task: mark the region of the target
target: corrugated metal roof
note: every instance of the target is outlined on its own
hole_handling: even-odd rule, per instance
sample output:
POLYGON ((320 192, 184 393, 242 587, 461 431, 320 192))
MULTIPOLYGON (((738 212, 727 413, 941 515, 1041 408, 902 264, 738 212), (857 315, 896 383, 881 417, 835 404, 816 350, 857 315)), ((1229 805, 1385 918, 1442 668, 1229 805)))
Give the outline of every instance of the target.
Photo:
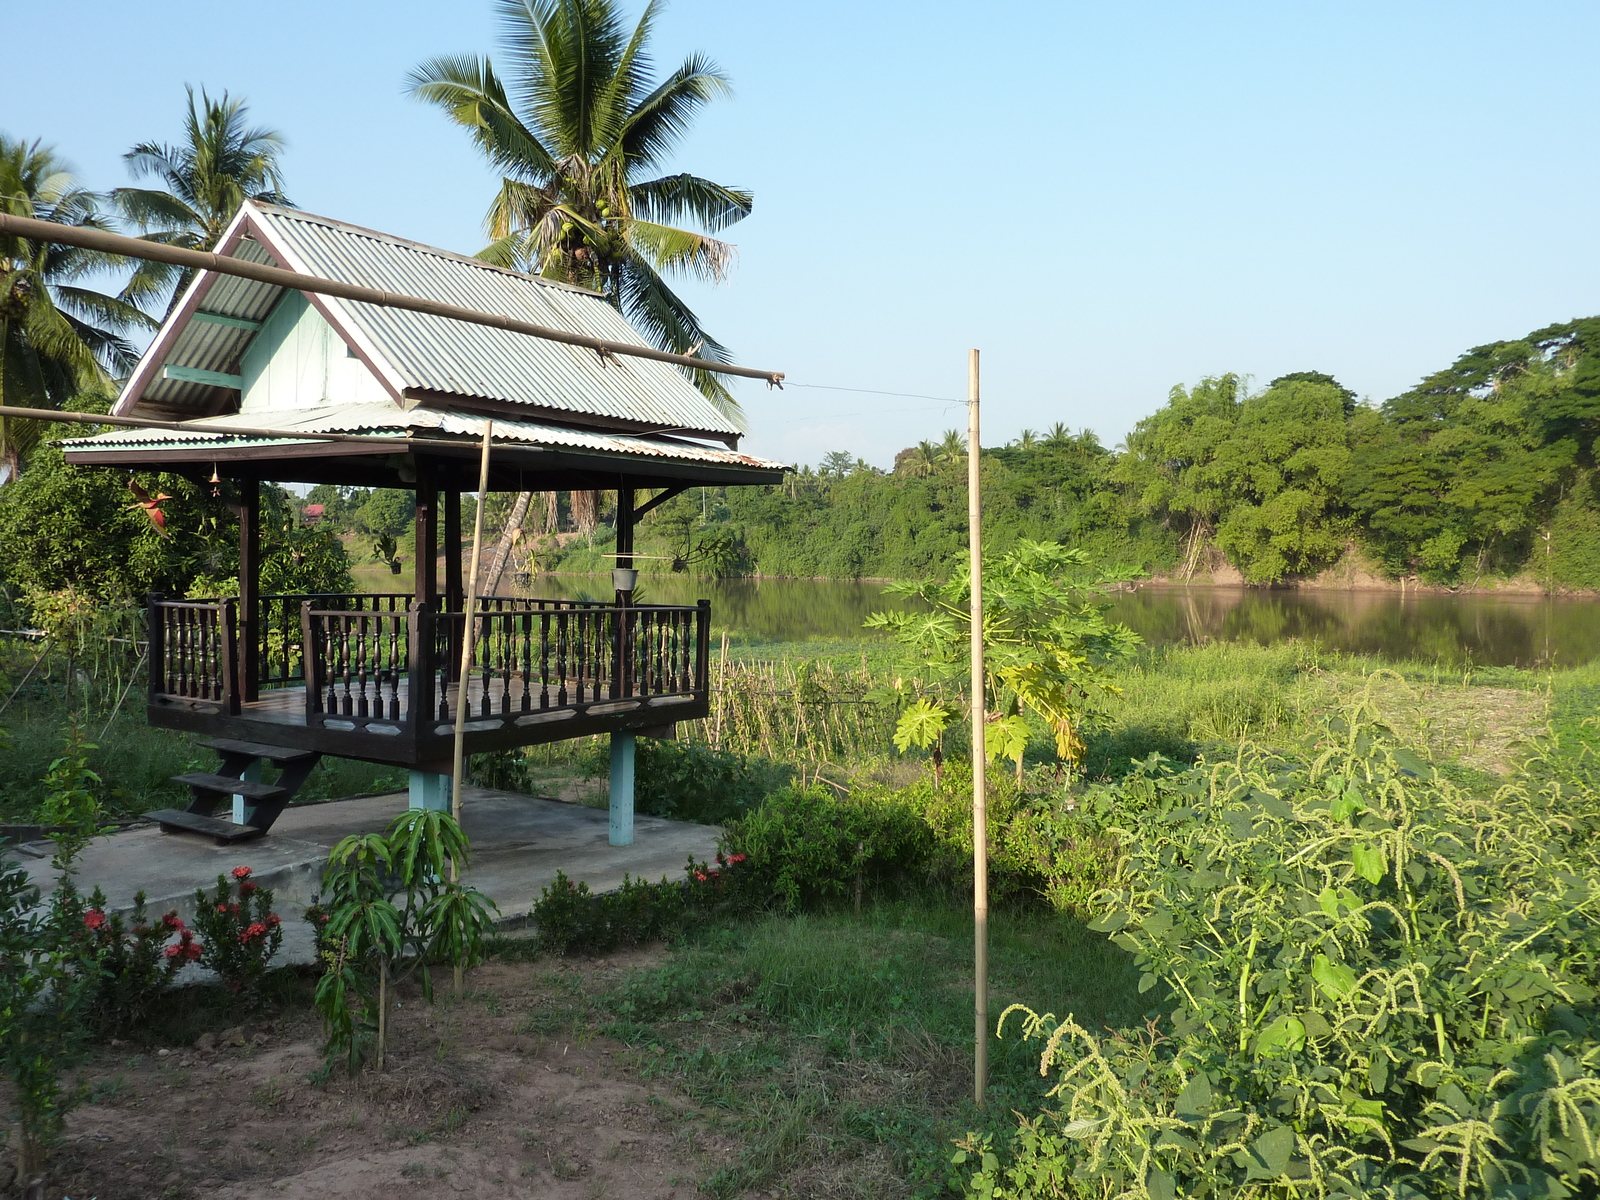
MULTIPOLYGON (((269 428, 282 429, 286 435, 331 432, 403 437, 482 438, 484 419, 423 407, 403 412, 387 404, 345 404, 291 412, 272 412, 269 428)), ((706 447, 668 439, 592 433, 532 422, 494 419, 494 436, 497 443, 551 446, 685 462, 783 470, 784 464, 729 450, 706 447)), ((290 436, 280 439, 228 435, 229 426, 262 427, 268 414, 244 413, 197 421, 191 430, 121 429, 89 438, 71 439, 63 444, 76 451, 176 448, 225 444, 236 447, 277 444, 287 446, 302 444, 290 436)))
MULTIPOLYGON (((632 358, 603 360, 593 351, 496 329, 405 311, 318 296, 344 335, 369 352, 392 387, 522 404, 578 422, 587 414, 655 426, 737 436, 743 431, 712 404, 673 365, 632 358)), ((299 272, 431 299, 615 341, 648 344, 607 300, 593 293, 495 267, 445 251, 294 210, 250 202, 240 211, 241 229, 261 239, 243 238, 230 253, 254 261, 270 261, 299 272)), ((173 320, 183 325, 157 336, 148 354, 161 356, 161 364, 233 373, 250 332, 188 319, 182 305, 173 320)), ((201 309, 260 322, 270 312, 282 289, 229 276, 210 276, 201 309)), ((209 386, 163 379, 151 363, 133 377, 117 412, 133 411, 134 401, 199 410, 218 394, 209 386)))

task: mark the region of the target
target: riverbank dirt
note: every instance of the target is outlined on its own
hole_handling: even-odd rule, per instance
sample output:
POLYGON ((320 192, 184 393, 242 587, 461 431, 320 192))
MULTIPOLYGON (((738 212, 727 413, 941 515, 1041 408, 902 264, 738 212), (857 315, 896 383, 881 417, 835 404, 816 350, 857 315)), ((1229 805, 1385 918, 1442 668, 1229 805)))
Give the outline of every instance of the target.
POLYGON ((394 1014, 386 1070, 316 1082, 322 1064, 320 1027, 311 1012, 201 1035, 195 1045, 177 1047, 103 1046, 81 1071, 89 1101, 69 1116, 64 1141, 54 1154, 47 1195, 119 1200, 402 1199, 409 1196, 536 1197, 558 1200, 687 1200, 737 1149, 666 1082, 640 1082, 641 1053, 588 1033, 572 1018, 575 995, 615 986, 632 969, 658 965, 664 954, 646 949, 594 959, 488 964, 469 973, 464 998, 427 1004, 416 986, 402 988, 394 1014))

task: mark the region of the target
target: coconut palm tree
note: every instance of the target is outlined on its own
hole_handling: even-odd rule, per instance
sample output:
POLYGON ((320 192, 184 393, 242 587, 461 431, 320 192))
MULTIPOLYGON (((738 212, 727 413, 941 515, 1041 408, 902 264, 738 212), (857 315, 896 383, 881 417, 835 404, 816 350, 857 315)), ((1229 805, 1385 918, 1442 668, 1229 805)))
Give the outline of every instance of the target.
POLYGON ((1025 451, 1035 449, 1039 444, 1039 436, 1035 430, 1025 428, 1020 433, 1013 445, 1018 449, 1025 451))
MULTIPOLYGON (((278 158, 285 144, 277 132, 247 125, 248 105, 225 92, 215 101, 202 89, 198 98, 190 87, 182 140, 175 145, 147 142, 136 145, 123 157, 135 178, 155 177, 161 188, 116 188, 111 196, 121 214, 143 232, 143 239, 191 249, 212 250, 246 198, 287 206, 278 158)), ((123 294, 144 304, 166 298, 168 313, 187 287, 194 271, 171 264, 141 260, 123 294)))
POLYGON ((938 461, 943 464, 952 464, 966 461, 967 445, 965 436, 957 430, 947 430, 938 445, 937 452, 938 461))
MULTIPOLYGON (((125 260, 96 251, 0 234, 0 406, 58 408, 85 393, 107 393, 111 379, 132 369, 139 355, 126 334, 155 324, 133 304, 84 285, 98 273, 121 266, 125 260)), ((0 136, 0 208, 11 214, 82 227, 107 228, 94 194, 82 188, 51 147, 0 136)), ((38 422, 6 420, 0 414, 0 485, 14 477, 43 432, 38 422)))
MULTIPOLYGON (((730 267, 734 247, 712 236, 750 213, 752 194, 689 174, 660 174, 664 160, 705 104, 729 91, 726 76, 705 56, 692 55, 658 84, 652 77, 645 52, 660 5, 653 0, 630 32, 617 0, 499 0, 504 76, 489 59, 468 55, 439 57, 423 63, 409 75, 409 90, 470 131, 478 147, 504 178, 484 222, 492 242, 477 255, 486 261, 603 291, 658 347, 719 362, 729 362, 728 350, 704 331, 694 313, 665 283, 663 272, 720 282, 730 267)), ((694 370, 696 386, 732 416, 738 412, 730 394, 712 373, 694 370)))
POLYGON ((935 474, 940 462, 939 447, 930 441, 923 440, 910 450, 897 466, 903 475, 914 478, 926 477, 935 474))
POLYGON ((1068 427, 1060 422, 1055 422, 1043 437, 1043 444, 1048 447, 1057 448, 1067 445, 1071 440, 1072 436, 1068 427))

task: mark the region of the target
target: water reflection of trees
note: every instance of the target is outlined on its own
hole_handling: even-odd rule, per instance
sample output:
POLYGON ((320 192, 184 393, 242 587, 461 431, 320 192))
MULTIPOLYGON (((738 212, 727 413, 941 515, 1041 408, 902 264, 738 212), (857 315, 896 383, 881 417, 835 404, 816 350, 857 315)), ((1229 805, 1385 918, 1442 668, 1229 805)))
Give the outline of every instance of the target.
MULTIPOLYGON (((1112 597, 1112 614, 1153 644, 1238 641, 1268 644, 1291 639, 1314 641, 1329 649, 1450 665, 1564 666, 1600 659, 1600 604, 1590 601, 1480 595, 1412 595, 1378 592, 1302 592, 1253 589, 1148 587, 1112 597)), ((903 602, 883 595, 881 584, 858 581, 778 579, 706 579, 677 575, 645 575, 641 581, 646 603, 691 604, 702 597, 712 599, 714 627, 742 640, 771 641, 859 638, 866 614, 903 602)), ((549 597, 610 599, 610 576, 543 575, 532 580, 531 593, 549 597)))
POLYGON ((1405 597, 1385 592, 1302 592, 1215 588, 1146 588, 1116 597, 1113 614, 1153 643, 1229 640, 1266 644, 1291 639, 1314 641, 1331 649, 1453 665, 1563 666, 1600 658, 1600 604, 1589 601, 1483 595, 1426 595, 1405 597))
MULTIPOLYGON (((859 581, 779 579, 710 579, 679 575, 647 575, 640 578, 644 603, 691 604, 704 597, 712 601, 714 630, 726 630, 736 638, 763 641, 860 638, 870 636, 862 627, 869 612, 904 606, 901 599, 883 596, 883 584, 859 581)), ((610 576, 544 575, 532 579, 529 593, 553 598, 610 599, 610 576)))

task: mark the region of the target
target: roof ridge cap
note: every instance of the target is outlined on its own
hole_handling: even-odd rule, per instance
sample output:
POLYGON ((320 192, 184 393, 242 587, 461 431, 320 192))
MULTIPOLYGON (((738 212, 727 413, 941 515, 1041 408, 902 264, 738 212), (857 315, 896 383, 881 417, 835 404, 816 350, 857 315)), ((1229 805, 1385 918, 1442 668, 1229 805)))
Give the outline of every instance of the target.
POLYGON ((341 232, 368 237, 408 250, 429 254, 477 268, 510 276, 514 278, 583 295, 606 299, 605 294, 588 288, 507 268, 439 247, 303 210, 253 200, 248 202, 265 216, 287 220, 303 220, 320 224, 341 232))

